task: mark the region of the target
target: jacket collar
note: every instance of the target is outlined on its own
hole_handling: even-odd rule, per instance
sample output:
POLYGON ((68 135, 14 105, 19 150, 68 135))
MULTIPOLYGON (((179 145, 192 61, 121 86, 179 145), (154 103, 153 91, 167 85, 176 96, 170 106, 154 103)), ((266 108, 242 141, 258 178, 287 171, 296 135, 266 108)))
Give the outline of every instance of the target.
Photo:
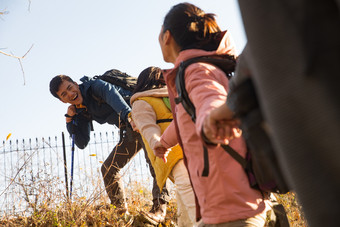
POLYGON ((130 102, 131 104, 137 99, 141 97, 168 97, 168 92, 167 87, 162 87, 164 88, 152 89, 140 92, 135 93, 131 98, 130 102))

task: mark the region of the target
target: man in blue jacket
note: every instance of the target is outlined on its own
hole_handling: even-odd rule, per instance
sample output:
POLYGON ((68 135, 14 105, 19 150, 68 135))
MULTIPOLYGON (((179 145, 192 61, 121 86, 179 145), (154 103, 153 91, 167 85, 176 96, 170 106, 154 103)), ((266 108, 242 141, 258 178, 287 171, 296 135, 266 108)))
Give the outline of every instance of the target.
MULTIPOLYGON (((140 134, 133 131, 128 121, 128 116, 131 110, 130 106, 128 105, 131 92, 120 87, 99 79, 95 79, 84 76, 80 79, 82 83, 79 85, 66 75, 57 75, 50 82, 50 90, 51 94, 63 102, 71 104, 67 110, 66 119, 68 132, 72 133, 72 126, 75 137, 75 143, 79 149, 85 149, 90 139, 90 132, 92 128, 92 119, 101 124, 107 123, 117 126, 120 130, 120 140, 117 145, 102 165, 101 169, 104 181, 105 187, 112 204, 121 209, 123 212, 127 210, 124 191, 122 187, 121 177, 119 172, 140 149, 144 147, 140 134), (76 119, 76 123, 73 127, 72 119, 76 119)), ((156 183, 154 170, 150 164, 149 165, 151 174, 154 179, 154 183, 152 192, 153 198, 153 206, 150 212, 164 221, 168 192, 165 186, 161 193, 156 183)), ((150 162, 147 155, 145 155, 148 163, 150 162)))

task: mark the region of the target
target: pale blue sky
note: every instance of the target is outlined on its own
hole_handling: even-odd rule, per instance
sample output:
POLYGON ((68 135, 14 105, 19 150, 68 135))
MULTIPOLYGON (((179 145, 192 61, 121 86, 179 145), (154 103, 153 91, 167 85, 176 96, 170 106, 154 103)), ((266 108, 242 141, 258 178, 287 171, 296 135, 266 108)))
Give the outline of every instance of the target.
MULTIPOLYGON (((26 80, 25 86, 21 69, 18 60, 0 54, 0 95, 1 99, 0 124, 0 141, 4 140, 8 133, 12 133, 12 140, 19 139, 49 137, 60 136, 62 131, 66 132, 64 115, 68 105, 62 103, 51 95, 49 91, 49 82, 56 74, 65 74, 71 76, 77 83, 83 75, 92 76, 101 74, 110 69, 116 68, 131 75, 136 76, 145 68, 152 65, 167 69, 173 66, 164 62, 161 53, 158 42, 158 36, 164 16, 172 6, 183 1, 173 0, 126 0, 122 1, 110 0, 31 0, 31 4, 26 0, 0 0, 0 11, 10 12, 0 17, 0 50, 18 56, 23 56, 33 43, 33 48, 22 61, 26 80)), ((238 6, 237 0, 195 0, 190 2, 198 6, 207 12, 216 14, 218 23, 223 30, 228 29, 231 33, 236 44, 237 52, 241 52, 245 44, 246 40, 238 6)), ((102 126, 95 124, 95 130, 99 132, 112 131, 112 126, 102 126)))

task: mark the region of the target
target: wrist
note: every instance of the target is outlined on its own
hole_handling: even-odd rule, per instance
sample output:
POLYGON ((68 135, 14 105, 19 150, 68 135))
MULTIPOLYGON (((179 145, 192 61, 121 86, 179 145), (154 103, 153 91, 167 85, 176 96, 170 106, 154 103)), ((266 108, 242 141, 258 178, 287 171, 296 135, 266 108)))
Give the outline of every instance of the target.
POLYGON ((66 122, 69 123, 73 120, 74 115, 72 116, 68 114, 63 115, 66 117, 66 122))
POLYGON ((217 144, 209 140, 207 136, 206 136, 204 132, 203 127, 202 128, 201 133, 201 137, 204 143, 208 145, 217 146, 217 144))

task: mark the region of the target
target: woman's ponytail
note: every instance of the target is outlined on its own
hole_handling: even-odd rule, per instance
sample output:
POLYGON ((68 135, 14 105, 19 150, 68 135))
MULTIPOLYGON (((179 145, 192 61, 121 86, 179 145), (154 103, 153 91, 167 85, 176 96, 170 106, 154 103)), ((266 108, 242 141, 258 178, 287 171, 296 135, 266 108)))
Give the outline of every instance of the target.
POLYGON ((173 6, 166 16, 164 20, 163 27, 163 31, 169 30, 177 43, 181 48, 181 50, 189 49, 193 48, 209 50, 214 50, 218 47, 219 41, 216 41, 216 37, 220 37, 219 35, 221 31, 215 19, 215 14, 210 13, 206 13, 199 8, 189 3, 180 3, 180 4, 173 6))

